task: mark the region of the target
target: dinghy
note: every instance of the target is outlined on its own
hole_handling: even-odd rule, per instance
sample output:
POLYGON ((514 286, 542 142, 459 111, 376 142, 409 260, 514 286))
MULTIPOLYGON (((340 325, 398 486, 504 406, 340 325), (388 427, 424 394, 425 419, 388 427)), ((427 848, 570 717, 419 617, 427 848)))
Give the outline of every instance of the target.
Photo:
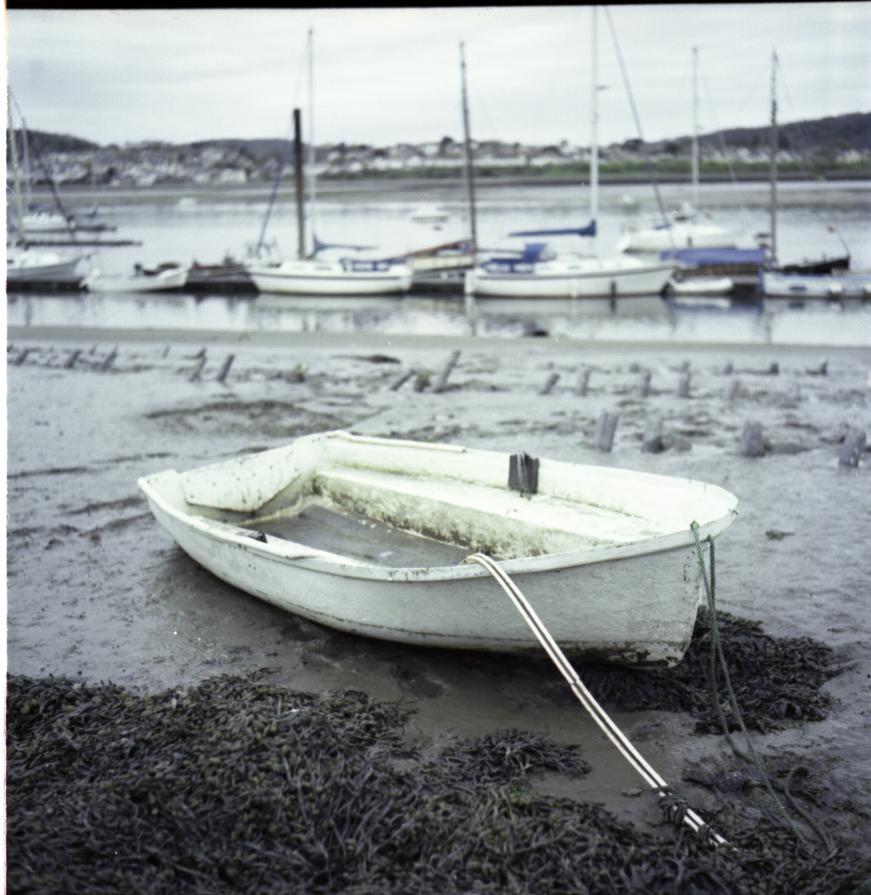
POLYGON ((583 660, 660 667, 678 663, 688 646, 704 586, 690 526, 696 521, 702 542, 721 533, 735 517, 737 498, 719 487, 689 480, 455 446, 361 436, 334 431, 301 437, 291 444, 181 473, 171 469, 143 477, 138 482, 158 522, 193 559, 230 584, 300 616, 343 631, 410 644, 501 652, 533 652, 537 647, 525 623, 485 568, 465 561, 473 552, 492 556, 515 581, 563 649, 583 660))
POLYGON ((185 286, 188 276, 188 270, 173 263, 164 263, 153 269, 146 269, 139 264, 135 265, 133 274, 128 276, 105 276, 100 269, 93 270, 82 282, 88 290, 94 292, 121 293, 136 293, 177 291, 185 286))

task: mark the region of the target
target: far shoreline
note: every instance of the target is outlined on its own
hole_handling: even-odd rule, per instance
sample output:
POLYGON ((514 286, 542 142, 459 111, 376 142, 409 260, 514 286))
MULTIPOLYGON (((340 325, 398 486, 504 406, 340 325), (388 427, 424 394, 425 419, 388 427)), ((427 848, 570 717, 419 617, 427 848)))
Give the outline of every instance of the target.
MULTIPOLYGON (((144 187, 123 186, 117 187, 65 184, 60 187, 61 201, 75 207, 107 206, 130 203, 157 204, 177 201, 182 198, 208 202, 267 202, 272 191, 272 184, 259 182, 255 184, 233 185, 202 185, 191 183, 167 183, 144 187)), ((353 178, 327 178, 318 180, 318 195, 321 200, 391 195, 419 200, 424 197, 431 200, 437 193, 449 198, 464 196, 464 186, 461 177, 415 178, 411 177, 383 178, 366 176, 353 178)), ((583 178, 540 175, 477 178, 476 185, 479 193, 512 189, 587 189, 589 185, 583 178)), ((830 176, 813 178, 797 174, 782 174, 778 183, 794 186, 807 185, 814 192, 823 192, 828 188, 843 192, 847 184, 856 183, 861 194, 871 189, 871 170, 859 172, 833 172, 830 176)), ((734 180, 716 175, 702 176, 701 186, 744 188, 748 193, 768 197, 768 177, 749 172, 734 180)), ((599 184, 604 187, 639 187, 652 190, 652 184, 644 174, 602 176, 599 184)), ((677 188, 690 189, 691 183, 686 176, 666 175, 657 177, 657 183, 671 193, 677 188)), ((48 188, 34 190, 33 199, 37 204, 52 205, 55 200, 48 188)), ((279 202, 293 201, 294 186, 289 182, 280 187, 276 197, 279 202)), ((608 192, 600 199, 607 204, 608 192)))

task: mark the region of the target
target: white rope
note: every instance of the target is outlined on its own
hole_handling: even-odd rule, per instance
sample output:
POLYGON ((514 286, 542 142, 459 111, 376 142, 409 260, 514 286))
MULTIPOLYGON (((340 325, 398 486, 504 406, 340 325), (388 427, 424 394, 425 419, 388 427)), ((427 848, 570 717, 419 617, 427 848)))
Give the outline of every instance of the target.
MULTIPOLYGON (((662 800, 670 791, 667 783, 643 757, 597 702, 585 686, 569 661, 518 587, 497 562, 481 552, 467 556, 464 562, 475 562, 483 566, 496 580, 508 595, 580 702, 606 736, 648 785, 662 800)), ((711 830, 698 814, 687 807, 682 818, 694 832, 707 834, 716 845, 727 845, 726 840, 711 830)))

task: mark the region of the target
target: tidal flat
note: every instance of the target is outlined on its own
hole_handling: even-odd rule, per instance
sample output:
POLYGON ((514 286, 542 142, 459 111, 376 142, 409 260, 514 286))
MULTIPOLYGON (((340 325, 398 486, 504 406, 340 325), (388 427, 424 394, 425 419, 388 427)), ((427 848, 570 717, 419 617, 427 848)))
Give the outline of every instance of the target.
MULTIPOLYGON (((90 878, 93 891, 116 891, 120 883, 146 891, 584 891, 855 891, 869 875, 871 816, 868 690, 871 662, 867 545, 871 540, 869 453, 855 469, 837 465, 846 427, 869 428, 869 350, 758 345, 594 344, 561 339, 282 334, 138 333, 127 338, 97 330, 11 330, 8 334, 8 778, 10 882, 20 891, 62 891, 90 878), (720 485, 739 497, 739 517, 717 542, 717 599, 735 690, 754 743, 800 836, 785 831, 756 770, 732 753, 703 680, 710 640, 702 623, 686 663, 669 673, 579 667, 579 672, 641 752, 687 802, 738 847, 739 855, 712 856, 666 820, 652 796, 588 718, 545 657, 525 659, 411 648, 347 635, 287 614, 216 579, 181 552, 154 521, 136 487, 137 477, 167 468, 187 469, 336 427, 370 435, 437 441, 683 476, 720 485), (462 351, 444 392, 389 387, 408 369, 438 373, 456 349, 462 351), (620 416, 611 453, 595 450, 596 423, 604 410, 620 416), (741 456, 738 442, 748 420, 763 426, 765 456, 741 456), (229 837, 245 819, 255 850, 230 853, 229 837), (641 451, 650 421, 662 421, 662 451, 641 451), (225 813, 208 829, 208 805, 226 784, 225 813), (329 833, 284 820, 315 809, 329 833), (333 810, 352 791, 358 824, 333 810), (109 832, 134 802, 136 822, 109 832), (679 379, 690 371, 689 397, 678 397, 679 379), (205 766, 217 768, 214 786, 203 785, 205 766), (216 378, 230 353, 234 360, 223 383, 216 378), (590 370, 585 394, 578 394, 581 371, 590 370), (76 817, 90 825, 70 840, 76 817), (62 841, 64 863, 48 855, 62 841)), ((736 746, 747 746, 727 712, 736 746)))

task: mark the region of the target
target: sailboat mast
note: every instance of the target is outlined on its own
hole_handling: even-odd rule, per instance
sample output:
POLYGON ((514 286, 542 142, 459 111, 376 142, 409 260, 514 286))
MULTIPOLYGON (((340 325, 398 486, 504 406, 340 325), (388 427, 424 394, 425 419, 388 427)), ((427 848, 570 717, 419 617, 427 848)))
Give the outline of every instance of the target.
POLYGON ((301 261, 305 256, 305 225, 304 202, 304 183, 303 160, 301 114, 300 109, 296 108, 293 111, 294 133, 294 167, 297 221, 298 245, 297 256, 301 261))
POLYGON ((314 99, 313 76, 313 28, 308 30, 308 115, 309 121, 308 125, 309 141, 309 190, 310 214, 313 254, 316 250, 317 213, 316 208, 316 179, 315 170, 316 158, 314 128, 314 99))
POLYGON ((692 118, 693 122, 692 145, 692 201, 693 209, 697 210, 699 206, 699 132, 698 109, 699 105, 698 84, 698 47, 694 46, 692 50, 692 118))
POLYGON ((460 49, 462 96, 462 106, 464 137, 465 178, 466 184, 473 258, 477 252, 478 242, 477 237, 475 191, 470 129, 467 94, 466 67, 464 49, 464 43, 460 42, 460 49))
POLYGON ((16 214, 20 238, 23 242, 26 240, 24 227, 22 203, 17 154, 16 137, 13 125, 11 94, 7 102, 8 114, 8 124, 15 200, 16 214))
POLYGON ((770 252, 772 263, 776 262, 777 256, 777 155, 778 139, 777 116, 776 80, 777 58, 776 50, 772 50, 771 88, 771 117, 770 144, 769 148, 770 156, 770 252))
POLYGON ((22 116, 21 123, 23 161, 23 167, 25 183, 24 185, 25 199, 25 208, 30 209, 32 202, 32 175, 30 163, 26 121, 22 116))
POLYGON ((597 8, 592 6, 592 80, 591 89, 592 93, 591 106, 592 110, 591 117, 590 177, 590 213, 592 222, 595 227, 598 211, 598 190, 599 170, 598 147, 598 65, 597 32, 598 23, 597 8))

